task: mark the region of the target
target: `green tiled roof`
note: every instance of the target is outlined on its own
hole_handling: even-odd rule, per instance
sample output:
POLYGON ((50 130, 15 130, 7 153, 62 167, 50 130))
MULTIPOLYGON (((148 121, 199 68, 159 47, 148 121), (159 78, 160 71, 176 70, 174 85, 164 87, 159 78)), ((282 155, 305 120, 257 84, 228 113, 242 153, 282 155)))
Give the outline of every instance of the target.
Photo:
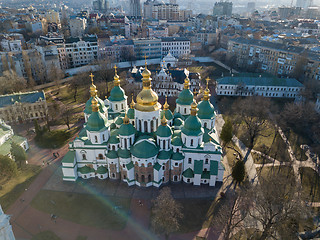
POLYGON ((134 166, 132 160, 130 163, 126 164, 127 169, 129 170, 133 168, 134 166))
POLYGON ((161 168, 161 166, 157 161, 154 166, 154 170, 155 168, 158 172, 161 168))
POLYGON ((206 171, 203 171, 201 175, 201 179, 210 179, 210 172, 206 171))
POLYGON ((174 130, 172 137, 173 137, 173 138, 177 136, 180 137, 181 137, 181 130, 174 130))
POLYGON ((260 77, 261 74, 245 73, 241 73, 243 74, 234 74, 234 76, 229 76, 218 79, 217 80, 218 84, 231 85, 239 85, 243 84, 247 86, 267 86, 286 87, 302 87, 304 86, 300 82, 295 79, 291 78, 279 78, 268 75, 263 75, 260 77))
POLYGON ((110 93, 110 97, 107 99, 112 102, 115 101, 121 101, 125 100, 125 93, 123 89, 119 86, 114 86, 111 91, 110 93))
POLYGON ((86 126, 86 130, 91 131, 99 131, 107 127, 107 120, 105 116, 102 113, 98 112, 92 112, 89 118, 88 119, 86 126))
POLYGON ((210 161, 210 174, 213 175, 218 175, 218 161, 210 161))
POLYGON ((110 128, 111 130, 116 129, 116 124, 115 123, 111 123, 110 128))
MULTIPOLYGON (((86 102, 85 107, 84 113, 89 114, 93 113, 92 112, 92 101, 93 97, 89 97, 91 98, 86 102)), ((104 100, 99 99, 101 98, 95 97, 98 102, 99 106, 99 111, 102 113, 104 113, 105 105, 103 101, 104 100)))
POLYGON ((135 115, 134 109, 131 108, 127 111, 127 115, 129 119, 134 119, 135 115))
POLYGON ((107 168, 103 166, 99 166, 97 169, 96 173, 100 174, 104 174, 108 172, 108 169, 107 168))
POLYGON ((204 100, 200 102, 197 107, 198 107, 198 117, 201 119, 210 119, 214 117, 214 108, 212 104, 207 100, 204 100))
POLYGON ((164 118, 163 117, 164 115, 167 120, 172 120, 173 118, 173 114, 172 113, 169 109, 167 110, 162 110, 160 114, 160 119, 164 118))
POLYGON ((113 150, 111 150, 106 154, 107 158, 112 159, 118 158, 117 152, 113 150))
POLYGON ((172 154, 171 159, 174 160, 183 160, 184 158, 184 157, 180 152, 176 152, 172 154))
POLYGON ((201 127, 201 123, 200 119, 196 116, 190 115, 186 120, 182 129, 182 131, 185 135, 190 136, 198 136, 202 134, 203 132, 201 127))
POLYGON ((85 167, 78 168, 78 172, 80 172, 82 174, 87 174, 95 171, 94 170, 94 169, 87 166, 83 166, 85 167))
POLYGON ((62 162, 63 163, 73 163, 74 161, 75 156, 75 152, 73 151, 68 151, 66 155, 63 157, 62 162))
POLYGON ((171 151, 160 151, 157 157, 159 159, 165 160, 166 159, 170 159, 171 155, 171 151))
POLYGON ((121 141, 119 141, 119 137, 115 136, 110 136, 110 137, 108 141, 109 144, 117 144, 121 141))
POLYGON ((173 125, 178 127, 179 126, 183 125, 183 120, 180 118, 175 118, 173 122, 173 125))
POLYGON ((194 163, 194 173, 197 174, 202 174, 203 170, 203 160, 195 160, 194 163))
POLYGON ((118 134, 119 132, 119 135, 125 136, 129 136, 135 134, 136 132, 136 130, 133 125, 129 123, 130 124, 122 124, 119 129, 118 134))
POLYGON ((187 178, 193 178, 194 177, 194 173, 192 169, 190 168, 189 168, 185 170, 182 175, 187 178))
POLYGON ((121 125, 123 122, 123 118, 119 116, 115 122, 116 125, 121 125))
POLYGON ((130 158, 131 156, 130 151, 126 149, 119 149, 118 152, 118 156, 122 158, 130 158))
POLYGON ((191 104, 193 101, 193 93, 188 89, 183 89, 178 96, 178 97, 176 101, 176 103, 177 103, 181 105, 191 105, 191 104))

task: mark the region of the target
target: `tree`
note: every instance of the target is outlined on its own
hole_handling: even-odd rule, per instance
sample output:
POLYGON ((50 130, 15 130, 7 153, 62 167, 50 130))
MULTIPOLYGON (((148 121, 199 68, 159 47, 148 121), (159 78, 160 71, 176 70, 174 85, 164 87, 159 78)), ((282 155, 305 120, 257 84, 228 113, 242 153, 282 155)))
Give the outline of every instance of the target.
POLYGON ((239 128, 244 131, 244 136, 247 140, 249 151, 251 151, 254 146, 256 141, 258 137, 263 136, 261 137, 266 137, 269 135, 265 134, 271 127, 268 121, 269 114, 270 102, 268 99, 261 97, 248 97, 242 100, 236 101, 232 107, 235 114, 235 121, 238 125, 238 129, 239 128))
POLYGON ((282 239, 295 239, 297 233, 299 220, 308 217, 310 210, 301 197, 301 189, 296 182, 294 176, 291 175, 285 176, 277 172, 267 177, 259 177, 260 183, 252 187, 247 194, 253 202, 249 210, 249 215, 257 225, 258 228, 263 230, 259 239, 262 240, 269 238, 279 239, 279 234, 282 239))
POLYGON ((4 71, 2 76, 0 78, 0 94, 9 94, 23 90, 27 87, 27 82, 24 78, 17 75, 16 72, 12 71, 4 71))
POLYGON ((166 239, 168 239, 170 234, 178 230, 179 228, 179 222, 183 216, 181 210, 181 206, 172 197, 170 188, 166 187, 161 190, 159 195, 154 201, 154 205, 152 211, 153 216, 152 221, 152 227, 156 233, 164 234, 166 239))
POLYGON ((68 129, 70 129, 70 123, 72 116, 72 110, 69 106, 65 105, 64 105, 62 109, 62 114, 61 116, 65 124, 67 125, 68 129))
POLYGON ((228 192, 225 197, 220 199, 218 204, 219 209, 213 221, 214 226, 222 227, 222 235, 224 240, 229 240, 235 232, 241 228, 241 226, 247 215, 250 201, 249 202, 246 196, 246 189, 239 189, 239 192, 228 192))
POLYGON ((232 124, 230 120, 227 120, 224 124, 222 128, 222 130, 220 136, 221 140, 225 143, 223 144, 226 145, 232 140, 233 133, 232 135, 232 124))
POLYGON ((11 154, 13 157, 17 165, 21 168, 22 166, 25 162, 27 158, 27 156, 25 150, 19 145, 13 142, 11 145, 11 149, 10 150, 11 154))
POLYGON ((7 156, 0 155, 0 176, 4 178, 10 178, 16 175, 17 173, 17 166, 13 160, 7 156))
POLYGON ((233 165, 232 172, 232 176, 234 180, 237 184, 239 184, 244 181, 245 175, 245 164, 243 160, 238 160, 234 166, 233 165))

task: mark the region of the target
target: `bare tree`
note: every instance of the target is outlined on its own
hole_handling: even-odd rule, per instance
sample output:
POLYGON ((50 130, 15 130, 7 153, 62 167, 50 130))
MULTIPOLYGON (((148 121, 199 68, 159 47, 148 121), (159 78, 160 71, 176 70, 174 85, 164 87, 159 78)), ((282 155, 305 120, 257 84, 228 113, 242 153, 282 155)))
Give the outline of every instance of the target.
POLYGON ((161 190, 159 195, 154 201, 154 205, 152 211, 153 215, 152 222, 152 226, 155 232, 160 234, 164 234, 166 239, 168 239, 170 234, 178 230, 179 228, 179 222, 182 217, 181 206, 172 198, 170 187, 166 187, 161 190))
POLYGON ((5 71, 4 73, 3 71, 3 76, 0 77, 0 94, 8 94, 16 92, 18 92, 25 89, 27 85, 27 81, 23 78, 17 75, 15 72, 11 71, 5 71))
POLYGON ((63 105, 62 109, 62 113, 61 116, 65 124, 67 125, 68 129, 70 129, 70 124, 72 117, 72 109, 67 105, 63 105))

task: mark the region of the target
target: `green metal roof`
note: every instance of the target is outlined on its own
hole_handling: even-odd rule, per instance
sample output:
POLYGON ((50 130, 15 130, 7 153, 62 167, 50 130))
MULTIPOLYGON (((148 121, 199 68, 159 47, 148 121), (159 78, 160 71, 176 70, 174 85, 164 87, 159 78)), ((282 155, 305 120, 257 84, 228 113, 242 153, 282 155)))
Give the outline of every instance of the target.
POLYGON ((217 80, 218 84, 231 85, 240 85, 242 84, 248 86, 265 86, 286 87, 302 87, 304 86, 300 82, 295 79, 291 78, 279 78, 268 75, 259 74, 247 73, 244 73, 240 74, 234 74, 234 76, 229 76, 218 79, 217 80))
POLYGON ((156 162, 153 168, 157 170, 158 172, 161 168, 161 165, 157 162, 156 162))
POLYGON ((16 102, 23 103, 34 103, 40 100, 45 100, 45 93, 42 91, 32 91, 34 92, 15 93, 11 94, 3 95, 0 96, 0 106, 1 108, 7 106, 12 105, 16 102))
POLYGON ((181 138, 182 137, 177 136, 173 138, 172 141, 172 145, 175 146, 182 146, 183 144, 181 138))
POLYGON ((197 174, 202 174, 203 170, 203 160, 195 160, 194 163, 194 173, 197 174))
POLYGON ((115 101, 121 101, 125 100, 125 93, 123 89, 119 86, 114 86, 111 91, 110 93, 110 97, 107 99, 112 102, 115 101))
POLYGON ((181 115, 179 112, 174 111, 174 118, 179 118, 183 119, 182 113, 181 115))
POLYGON ((134 109, 130 108, 127 112, 127 115, 129 119, 134 119, 135 115, 135 113, 134 109))
MULTIPOLYGON (((92 101, 93 97, 90 97, 88 101, 86 102, 85 107, 84 113, 89 114, 93 113, 92 112, 92 101)), ((105 105, 103 100, 97 97, 95 97, 98 102, 99 106, 99 111, 102 113, 104 113, 105 105)))
POLYGON ((167 120, 172 120, 173 118, 173 114, 172 113, 169 109, 167 110, 162 110, 160 114, 160 119, 164 118, 163 117, 164 115, 167 120))
POLYGON ((78 172, 80 172, 82 174, 87 174, 95 171, 94 170, 94 169, 87 166, 83 166, 85 167, 78 168, 78 172))
POLYGON ((107 127, 107 120, 105 116, 102 113, 98 112, 92 112, 89 118, 88 119, 86 126, 86 130, 91 131, 99 131, 107 127))
POLYGON ((158 154, 159 150, 155 143, 154 144, 154 139, 148 136, 143 136, 138 139, 137 139, 136 143, 132 146, 130 151, 132 155, 138 158, 142 158, 144 159, 154 157, 158 154))
POLYGON ((175 118, 173 122, 173 125, 178 127, 179 126, 183 125, 183 120, 180 118, 175 118))
POLYGON ((176 152, 172 154, 171 159, 174 160, 183 160, 184 159, 184 155, 183 157, 182 153, 178 152, 176 152))
POLYGON ((218 161, 210 161, 210 174, 213 175, 218 175, 218 161))
POLYGON ((186 120, 184 125, 182 129, 182 131, 185 135, 190 136, 198 136, 202 134, 203 132, 201 127, 201 123, 200 119, 196 116, 190 115, 186 120))
POLYGON ((182 174, 184 177, 189 178, 193 178, 194 177, 194 173, 192 169, 190 168, 189 168, 185 170, 182 174))
POLYGON ((178 96, 177 100, 176 101, 177 104, 184 105, 191 105, 191 104, 193 101, 193 93, 188 89, 183 89, 178 96))
POLYGON ((162 160, 169 159, 170 159, 171 155, 172 152, 170 151, 166 151, 162 150, 164 151, 160 151, 157 157, 157 158, 162 160))
POLYGON ((108 141, 109 144, 117 144, 121 141, 119 141, 119 137, 113 135, 112 137, 111 135, 108 141))
POLYGON ((107 158, 111 159, 115 159, 118 158, 117 152, 113 150, 111 150, 106 154, 107 158))
POLYGON ((207 100, 204 100, 200 102, 197 107, 198 107, 198 117, 201 119, 210 119, 214 117, 214 108, 212 104, 207 100))
POLYGON ((103 166, 99 166, 97 169, 96 173, 101 174, 105 174, 109 171, 108 170, 107 168, 103 166))
POLYGON ((118 133, 120 134, 118 135, 124 136, 128 136, 132 135, 136 133, 136 130, 133 125, 129 123, 130 124, 122 124, 119 129, 118 133))
POLYGON ((119 116, 115 122, 116 125, 121 125, 123 122, 123 118, 119 116))
POLYGON ((131 161, 130 163, 126 164, 127 169, 129 170, 133 168, 134 166, 133 162, 131 161))
POLYGON ((110 128, 111 130, 116 129, 116 124, 115 123, 111 123, 110 126, 110 128))
POLYGON ((181 137, 181 130, 178 129, 174 130, 172 137, 173 137, 173 138, 177 136, 180 137, 181 137))
POLYGON ((201 175, 201 179, 210 179, 210 172, 208 171, 203 171, 201 175))
POLYGON ((157 136, 162 137, 170 137, 172 135, 172 131, 170 127, 167 124, 166 126, 160 125, 157 130, 156 133, 157 136))
POLYGON ((73 163, 74 161, 75 156, 75 152, 73 151, 68 151, 66 155, 63 157, 62 162, 63 163, 73 163))
POLYGON ((118 156, 122 158, 130 158, 131 156, 130 151, 126 149, 121 149, 121 147, 118 151, 118 156))
POLYGON ((19 145, 21 145, 25 140, 26 142, 26 138, 20 136, 14 135, 11 137, 0 146, 0 154, 6 156, 10 154, 11 150, 11 145, 13 142, 19 145))

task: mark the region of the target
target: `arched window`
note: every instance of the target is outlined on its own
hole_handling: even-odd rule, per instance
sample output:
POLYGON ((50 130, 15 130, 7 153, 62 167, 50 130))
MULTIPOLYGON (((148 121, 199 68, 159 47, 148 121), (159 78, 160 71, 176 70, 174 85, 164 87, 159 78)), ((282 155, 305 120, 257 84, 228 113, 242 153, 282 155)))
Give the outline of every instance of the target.
POLYGON ((176 150, 179 154, 179 148, 178 148, 176 150))
POLYGON ((123 164, 123 168, 125 168, 125 164, 123 164))
POLYGON ((205 160, 205 164, 208 164, 209 163, 209 159, 207 157, 205 160))
POLYGON ((124 107, 122 103, 121 105, 121 109, 124 109, 124 107))
POLYGON ((149 182, 153 181, 151 179, 151 174, 149 174, 148 177, 148 182, 149 182))
POLYGON ((86 154, 82 154, 82 159, 85 160, 86 160, 86 154))
POLYGON ((115 178, 115 174, 113 172, 112 174, 112 178, 115 178))
POLYGON ((118 106, 119 105, 115 104, 115 109, 118 110, 118 106))
POLYGON ((144 131, 142 132, 148 132, 148 122, 146 121, 144 121, 144 131))
POLYGON ((137 172, 136 175, 136 181, 139 181, 139 177, 137 172))
POLYGON ((139 121, 139 129, 137 130, 141 131, 142 130, 141 127, 142 129, 142 124, 140 118, 139 121))
POLYGON ((98 157, 99 159, 103 159, 103 155, 101 154, 99 154, 98 157))
POLYGON ((95 141, 97 144, 98 140, 97 136, 95 136, 95 137, 95 141))
POLYGON ((204 128, 207 128, 207 123, 205 122, 204 124, 204 128))
POLYGON ((154 122, 155 121, 151 120, 151 132, 155 131, 154 130, 154 122))
POLYGON ((103 133, 102 138, 103 136, 103 141, 105 141, 105 135, 103 133))
POLYGON ((174 181, 178 181, 178 178, 175 174, 174 179, 174 181))
POLYGON ((165 181, 165 177, 162 177, 162 181, 164 182, 165 181))
POLYGON ((124 148, 127 149, 127 139, 124 139, 124 148))
POLYGON ((115 150, 115 145, 113 145, 112 148, 112 150, 115 150))
POLYGON ((190 146, 193 146, 193 139, 191 139, 190 144, 190 146))
POLYGON ((184 108, 184 112, 186 115, 186 108, 184 108))
POLYGON ((144 183, 145 181, 145 176, 143 174, 141 177, 141 182, 144 183))

